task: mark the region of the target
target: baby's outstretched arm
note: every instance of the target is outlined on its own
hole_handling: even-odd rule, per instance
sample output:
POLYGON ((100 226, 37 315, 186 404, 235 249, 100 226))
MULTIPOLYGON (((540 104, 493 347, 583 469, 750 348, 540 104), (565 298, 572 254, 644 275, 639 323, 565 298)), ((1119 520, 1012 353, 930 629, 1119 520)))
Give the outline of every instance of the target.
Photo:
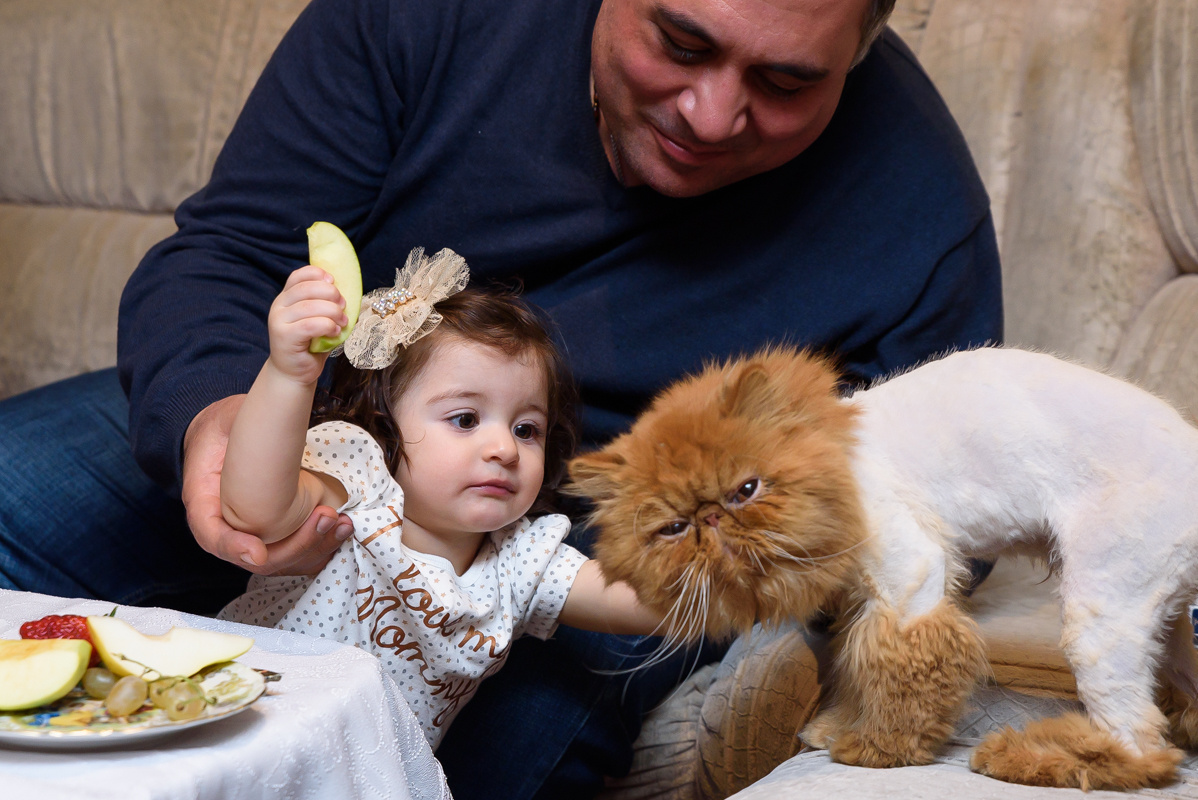
POLYGON ((336 336, 347 322, 342 298, 329 275, 317 267, 307 266, 293 272, 271 308, 268 319, 270 354, 233 422, 221 476, 222 514, 234 528, 259 535, 266 544, 282 539, 297 529, 317 505, 341 506, 348 495, 337 481, 300 469, 317 380, 328 355, 308 352, 309 342, 317 336, 336 336))
POLYGON ((642 605, 630 585, 621 581, 608 584, 596 560, 591 559, 583 564, 571 588, 558 619, 560 623, 586 630, 618 634, 663 634, 662 616, 642 605))

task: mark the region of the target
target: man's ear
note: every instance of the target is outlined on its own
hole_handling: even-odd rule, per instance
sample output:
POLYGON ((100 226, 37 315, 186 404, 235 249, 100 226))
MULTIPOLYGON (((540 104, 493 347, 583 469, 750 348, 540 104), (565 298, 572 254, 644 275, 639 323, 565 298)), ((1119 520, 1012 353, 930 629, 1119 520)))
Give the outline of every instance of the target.
POLYGON ((611 498, 615 493, 617 484, 616 474, 627 463, 624 457, 609 447, 601 450, 575 457, 568 464, 570 483, 562 489, 572 495, 588 497, 598 501, 611 498))

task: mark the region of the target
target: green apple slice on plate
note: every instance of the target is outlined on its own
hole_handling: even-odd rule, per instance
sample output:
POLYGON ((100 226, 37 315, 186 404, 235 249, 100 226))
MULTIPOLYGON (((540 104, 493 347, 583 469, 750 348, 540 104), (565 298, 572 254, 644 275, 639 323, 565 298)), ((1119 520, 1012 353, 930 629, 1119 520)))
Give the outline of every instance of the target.
POLYGON ((79 639, 59 639, 31 640, 0 640, 0 711, 29 709, 53 702, 63 697, 74 688, 87 668, 92 649, 87 641, 79 639))

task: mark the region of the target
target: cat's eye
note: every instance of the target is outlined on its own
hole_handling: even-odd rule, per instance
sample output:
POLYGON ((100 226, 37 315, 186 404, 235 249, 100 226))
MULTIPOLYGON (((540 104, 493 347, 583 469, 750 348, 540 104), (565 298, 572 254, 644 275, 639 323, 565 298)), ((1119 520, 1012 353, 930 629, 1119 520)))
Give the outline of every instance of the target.
POLYGON ((679 538, 685 535, 691 527, 690 523, 680 520, 668 524, 659 529, 658 534, 661 538, 671 540, 679 538))
POLYGON ((763 483, 757 478, 751 478, 744 481, 736 490, 732 492, 728 499, 729 503, 736 505, 743 505, 756 497, 759 493, 763 483))

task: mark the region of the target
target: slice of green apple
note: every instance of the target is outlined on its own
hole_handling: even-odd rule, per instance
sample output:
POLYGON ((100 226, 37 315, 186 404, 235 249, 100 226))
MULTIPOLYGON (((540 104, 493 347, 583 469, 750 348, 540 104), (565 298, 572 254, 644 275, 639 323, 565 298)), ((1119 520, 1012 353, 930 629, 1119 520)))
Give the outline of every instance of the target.
POLYGON ((8 711, 32 708, 52 702, 66 695, 80 680, 87 667, 92 651, 91 645, 86 640, 60 639, 43 640, 0 640, 0 710, 8 711))
POLYGON ((347 339, 358 319, 363 291, 360 265, 352 243, 340 228, 329 222, 318 221, 307 229, 309 248, 309 263, 322 269, 333 277, 334 283, 345 300, 345 312, 349 321, 337 337, 317 337, 310 342, 309 351, 313 353, 327 352, 342 344, 347 339))
POLYGON ((162 676, 188 677, 209 665, 229 661, 245 653, 253 644, 253 638, 240 635, 182 627, 173 627, 166 634, 146 636, 119 618, 103 616, 89 616, 87 620, 94 644, 105 666, 117 676, 136 675, 152 680, 162 676))

